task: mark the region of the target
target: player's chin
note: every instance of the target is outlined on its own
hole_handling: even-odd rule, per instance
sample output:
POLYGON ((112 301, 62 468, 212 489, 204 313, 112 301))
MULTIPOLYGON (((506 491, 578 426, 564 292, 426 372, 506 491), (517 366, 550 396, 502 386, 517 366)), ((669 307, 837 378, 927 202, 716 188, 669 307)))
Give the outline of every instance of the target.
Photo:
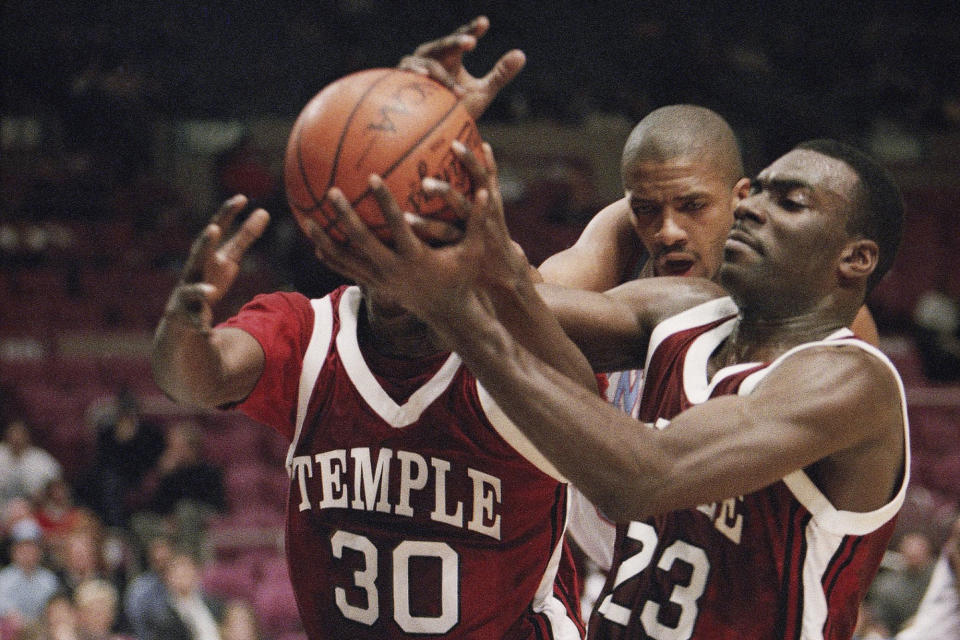
POLYGON ((755 281, 759 277, 750 262, 740 259, 727 260, 725 257, 718 271, 716 281, 727 290, 739 290, 743 287, 745 283, 755 281))

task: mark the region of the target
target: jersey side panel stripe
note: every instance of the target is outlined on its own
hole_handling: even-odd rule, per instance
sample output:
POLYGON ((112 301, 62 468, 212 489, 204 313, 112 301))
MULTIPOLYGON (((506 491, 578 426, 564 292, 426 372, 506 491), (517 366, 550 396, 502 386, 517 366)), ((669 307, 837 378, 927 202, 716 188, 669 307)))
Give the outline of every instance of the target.
POLYGON ((783 577, 781 591, 783 599, 780 606, 780 620, 778 624, 781 636, 786 640, 793 640, 801 637, 804 594, 802 587, 803 567, 807 551, 807 541, 804 533, 812 515, 796 503, 792 503, 788 520, 788 529, 785 543, 783 577))

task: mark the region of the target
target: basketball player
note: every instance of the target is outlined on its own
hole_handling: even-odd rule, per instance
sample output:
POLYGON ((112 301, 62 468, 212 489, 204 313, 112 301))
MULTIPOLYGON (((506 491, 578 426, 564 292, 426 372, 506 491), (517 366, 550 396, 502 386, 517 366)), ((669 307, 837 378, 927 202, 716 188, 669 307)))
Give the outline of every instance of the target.
MULTIPOLYGON (((672 105, 655 110, 643 118, 631 132, 622 150, 621 167, 624 197, 608 205, 593 217, 573 246, 548 258, 537 268, 545 282, 594 291, 605 291, 636 277, 665 276, 689 276, 716 279, 722 259, 722 251, 737 203, 749 193, 750 183, 744 172, 738 141, 731 127, 720 115, 702 106, 672 105)), ((474 78, 464 69, 463 58, 489 29, 489 20, 481 15, 447 36, 418 46, 413 55, 402 60, 399 66, 427 74, 459 92, 474 118, 479 118, 495 96, 523 67, 522 53, 510 50, 484 77, 474 78)), ((602 570, 610 569, 615 526, 574 488, 572 493, 570 536, 602 570)), ((636 419, 638 414, 644 376, 642 369, 608 373, 607 400, 636 419)), ((851 326, 857 336, 876 346, 880 340, 869 309, 863 306, 851 326)))
MULTIPOLYGON (((548 258, 537 269, 546 282, 593 291, 604 291, 636 277, 677 275, 716 279, 721 261, 722 248, 733 219, 734 207, 749 191, 736 135, 723 117, 707 108, 693 105, 670 105, 651 112, 635 126, 622 149, 621 172, 625 196, 596 213, 573 246, 548 258)), ((483 77, 473 77, 464 67, 463 58, 489 30, 489 18, 480 15, 448 35, 419 45, 412 54, 403 58, 397 66, 432 77, 458 93, 473 118, 478 121, 499 91, 522 71, 527 59, 518 48, 505 53, 483 77)), ((878 343, 877 329, 867 307, 861 308, 852 327, 858 336, 874 345, 878 343)), ((634 414, 637 407, 623 407, 634 414)))
MULTIPOLYGON (((342 197, 334 202, 349 222, 351 245, 338 247, 316 232, 317 251, 335 267, 376 290, 390 291, 400 303, 427 321, 448 347, 456 351, 535 446, 618 524, 614 566, 589 626, 591 638, 850 638, 858 607, 887 547, 909 478, 909 443, 903 383, 886 356, 847 330, 869 290, 892 264, 902 223, 902 204, 896 186, 874 162, 856 150, 832 141, 813 141, 799 146, 764 169, 734 212, 735 222, 724 245, 719 284, 699 278, 652 278, 635 280, 602 294, 542 285, 553 312, 528 296, 522 270, 488 269, 508 255, 509 237, 495 225, 484 224, 496 197, 468 204, 443 185, 428 185, 470 215, 465 239, 457 245, 436 250, 409 234, 394 250, 383 246, 359 223, 342 197), (595 368, 612 370, 644 364, 647 376, 639 419, 656 428, 637 429, 637 423, 527 350, 526 340, 564 341, 565 331, 579 344, 595 368), (536 320, 539 333, 520 336, 515 319, 536 320)), ((475 184, 493 191, 494 185, 474 161, 475 184)), ((405 220, 393 204, 386 213, 397 229, 405 220)), ((456 151, 472 163, 461 144, 456 151)))
MULTIPOLYGON (((572 558, 563 546, 568 488, 560 476, 513 427, 455 355, 443 350, 425 325, 384 297, 367 295, 358 287, 341 287, 322 299, 309 300, 296 292, 259 295, 226 322, 212 327, 212 309, 235 281, 243 253, 264 232, 270 216, 261 209, 250 214, 235 233, 220 244, 247 200, 241 196, 228 200, 193 244, 180 284, 173 291, 156 332, 151 364, 158 384, 175 402, 202 407, 233 407, 276 430, 291 442, 286 462, 291 477, 285 542, 290 573, 304 627, 311 640, 330 638, 582 638, 572 558)), ((574 375, 561 356, 550 360, 574 375)), ((571 347, 576 363, 583 356, 571 347)), ((583 382, 597 388, 588 374, 583 382)))

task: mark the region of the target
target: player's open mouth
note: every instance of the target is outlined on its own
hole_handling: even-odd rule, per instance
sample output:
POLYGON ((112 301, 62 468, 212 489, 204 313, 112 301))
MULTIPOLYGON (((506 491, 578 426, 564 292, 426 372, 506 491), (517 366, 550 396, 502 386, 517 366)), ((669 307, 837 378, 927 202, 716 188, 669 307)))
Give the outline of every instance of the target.
POLYGON ((668 256, 659 259, 657 265, 657 274, 663 276, 686 276, 695 264, 695 260, 689 257, 678 257, 672 258, 668 256))

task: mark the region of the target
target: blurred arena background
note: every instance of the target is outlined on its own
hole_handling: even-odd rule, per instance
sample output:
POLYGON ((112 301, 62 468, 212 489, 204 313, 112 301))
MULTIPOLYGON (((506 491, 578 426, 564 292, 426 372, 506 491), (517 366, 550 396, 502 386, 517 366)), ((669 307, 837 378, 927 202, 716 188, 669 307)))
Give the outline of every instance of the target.
MULTIPOLYGON (((81 507, 84 481, 96 457, 97 427, 116 412, 119 398, 135 397, 141 418, 164 429, 186 420, 203 427, 203 456, 222 471, 226 505, 207 523, 203 585, 211 594, 252 603, 266 640, 301 638, 281 551, 285 487, 284 446, 271 431, 233 413, 192 413, 166 400, 151 380, 147 356, 153 330, 191 240, 223 197, 242 191, 273 214, 272 228, 251 253, 237 285, 219 311, 224 318, 255 293, 285 287, 320 296, 339 281, 318 265, 293 224, 282 193, 282 154, 289 128, 300 109, 323 85, 353 70, 394 65, 420 42, 440 36, 483 12, 493 25, 466 63, 471 72, 485 72, 504 51, 517 46, 528 54, 527 68, 503 92, 479 124, 501 163, 509 227, 534 264, 571 243, 597 208, 620 196, 619 150, 633 124, 657 106, 688 101, 713 108, 729 120, 740 137, 750 174, 803 139, 831 136, 855 144, 884 161, 899 180, 908 206, 905 234, 896 266, 868 301, 880 327, 883 350, 896 362, 906 382, 913 430, 914 481, 899 527, 941 541, 960 506, 960 357, 957 352, 960 280, 960 4, 949 2, 683 2, 675 0, 581 3, 338 0, 312 2, 81 2, 77 0, 11 0, 2 7, 2 118, 0 122, 0 409, 4 423, 24 416, 35 443, 57 457, 81 507)), ((115 546, 103 549, 124 581, 145 568, 134 536, 123 528, 103 525, 100 539, 127 550, 118 561, 115 546)))

